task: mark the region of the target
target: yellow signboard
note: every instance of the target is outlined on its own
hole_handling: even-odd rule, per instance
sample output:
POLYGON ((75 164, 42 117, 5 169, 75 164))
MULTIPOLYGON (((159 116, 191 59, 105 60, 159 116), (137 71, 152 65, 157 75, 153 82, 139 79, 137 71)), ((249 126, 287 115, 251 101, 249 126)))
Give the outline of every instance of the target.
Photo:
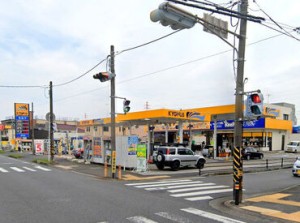
POLYGON ((15 116, 29 116, 29 104, 19 103, 15 103, 15 116))

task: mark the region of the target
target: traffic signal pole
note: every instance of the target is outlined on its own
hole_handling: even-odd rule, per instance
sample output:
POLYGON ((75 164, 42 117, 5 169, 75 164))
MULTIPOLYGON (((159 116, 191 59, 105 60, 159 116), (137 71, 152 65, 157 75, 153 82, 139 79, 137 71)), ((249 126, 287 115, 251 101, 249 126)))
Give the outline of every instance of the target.
POLYGON ((49 136, 50 140, 50 160, 53 161, 54 159, 54 152, 55 154, 54 147, 54 134, 52 126, 53 126, 53 94, 52 85, 52 81, 50 81, 49 90, 50 107, 50 118, 49 120, 50 124, 49 122, 50 130, 50 138, 49 136))
MULTIPOLYGON (((112 178, 115 178, 116 168, 116 144, 115 125, 115 76, 113 76, 111 80, 111 149, 112 153, 111 156, 112 178)), ((111 73, 115 74, 115 68, 114 55, 115 57, 114 47, 115 46, 111 45, 110 54, 110 69, 111 73)))
MULTIPOLYGON (((246 37, 247 21, 246 17, 242 17, 240 23, 240 29, 239 44, 238 53, 237 76, 236 81, 235 104, 235 116, 234 139, 233 164, 233 196, 236 206, 242 201, 243 178, 243 174, 242 151, 243 124, 243 108, 244 86, 244 67, 245 55, 246 37)), ((241 9, 240 13, 245 15, 247 14, 248 0, 242 0, 240 9, 241 9)))

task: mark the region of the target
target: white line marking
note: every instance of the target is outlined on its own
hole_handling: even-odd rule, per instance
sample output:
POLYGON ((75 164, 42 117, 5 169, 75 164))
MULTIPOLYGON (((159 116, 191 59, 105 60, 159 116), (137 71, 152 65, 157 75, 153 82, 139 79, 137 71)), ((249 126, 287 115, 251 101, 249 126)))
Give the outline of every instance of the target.
POLYGON ((230 218, 215 214, 208 212, 207 212, 193 208, 188 208, 186 209, 180 209, 183 211, 194 214, 198 216, 203 217, 214 220, 219 222, 228 223, 245 223, 245 222, 237 220, 230 218))
POLYGON ((170 214, 166 212, 161 212, 157 213, 154 213, 159 216, 175 222, 182 223, 190 223, 192 222, 188 219, 174 214, 170 214))
POLYGON ((217 186, 208 186, 200 187, 188 188, 180 189, 172 190, 168 190, 168 192, 173 193, 183 192, 192 191, 199 190, 214 189, 221 188, 225 188, 227 187, 228 189, 228 186, 219 185, 217 186))
POLYGON ((7 173, 8 171, 6 169, 2 168, 0 168, 0 172, 7 173))
POLYGON ((173 183, 180 182, 189 182, 192 180, 171 180, 167 181, 160 181, 150 182, 136 183, 124 184, 127 186, 136 186, 140 185, 153 184, 168 183, 170 183, 175 182, 173 183))
POLYGON ((189 198, 185 198, 185 200, 194 201, 195 201, 210 200, 214 198, 210 196, 203 196, 199 197, 195 197, 189 198))
POLYGON ((17 172, 25 172, 25 171, 17 167, 9 167, 12 169, 17 172))
POLYGON ((37 170, 27 167, 22 167, 25 169, 30 171, 35 172, 37 170))
POLYGON ((35 166, 35 168, 46 171, 51 171, 51 169, 49 169, 39 166, 35 166))
POLYGON ((184 185, 189 184, 187 185, 192 184, 201 183, 201 181, 194 181, 192 182, 182 182, 174 183, 170 183, 156 184, 148 185, 134 186, 137 188, 145 188, 156 187, 174 185, 184 185))
POLYGON ((198 183, 196 184, 183 185, 171 186, 162 187, 152 188, 146 188, 145 190, 151 191, 154 190, 165 190, 169 189, 184 188, 196 187, 201 186, 212 186, 216 184, 214 183, 198 183))
POLYGON ((213 190, 207 191, 193 192, 189 193, 173 194, 169 196, 178 197, 186 197, 200 195, 212 194, 226 192, 232 192, 233 189, 231 188, 229 189, 213 190))
POLYGON ((158 223, 155 221, 153 221, 144 217, 140 216, 135 216, 133 217, 128 218, 126 219, 132 222, 139 223, 158 223))

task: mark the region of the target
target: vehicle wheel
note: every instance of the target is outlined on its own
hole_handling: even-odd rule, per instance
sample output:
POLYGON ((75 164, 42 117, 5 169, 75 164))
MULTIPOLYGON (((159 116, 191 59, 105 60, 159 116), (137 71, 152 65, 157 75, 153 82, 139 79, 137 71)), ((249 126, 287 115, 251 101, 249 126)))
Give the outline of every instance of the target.
POLYGON ((157 158, 157 162, 161 163, 164 162, 165 158, 165 156, 161 153, 158 154, 156 160, 157 158))
POLYGON ((261 156, 258 158, 263 159, 263 155, 259 155, 261 156))
POLYGON ((164 168, 164 164, 158 163, 156 165, 159 170, 163 170, 164 168))
POLYGON ((203 169, 204 167, 205 161, 203 160, 199 160, 197 163, 196 167, 199 169, 203 169))
POLYGON ((171 166, 171 169, 174 170, 178 170, 180 166, 180 162, 177 160, 173 162, 171 166))
POLYGON ((250 155, 247 155, 246 158, 248 160, 250 160, 250 155))
POLYGON ((299 176, 297 174, 293 174, 294 178, 295 177, 299 176))

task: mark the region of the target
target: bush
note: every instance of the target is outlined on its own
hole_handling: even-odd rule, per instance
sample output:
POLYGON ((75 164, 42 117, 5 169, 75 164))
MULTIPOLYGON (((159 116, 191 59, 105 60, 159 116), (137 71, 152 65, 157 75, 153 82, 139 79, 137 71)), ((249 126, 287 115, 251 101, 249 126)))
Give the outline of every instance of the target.
POLYGON ((20 154, 10 154, 9 157, 17 159, 23 158, 24 157, 20 154))
POLYGON ((54 162, 52 161, 47 160, 49 159, 43 158, 36 158, 38 159, 34 159, 33 162, 38 164, 47 165, 51 164, 54 162))

